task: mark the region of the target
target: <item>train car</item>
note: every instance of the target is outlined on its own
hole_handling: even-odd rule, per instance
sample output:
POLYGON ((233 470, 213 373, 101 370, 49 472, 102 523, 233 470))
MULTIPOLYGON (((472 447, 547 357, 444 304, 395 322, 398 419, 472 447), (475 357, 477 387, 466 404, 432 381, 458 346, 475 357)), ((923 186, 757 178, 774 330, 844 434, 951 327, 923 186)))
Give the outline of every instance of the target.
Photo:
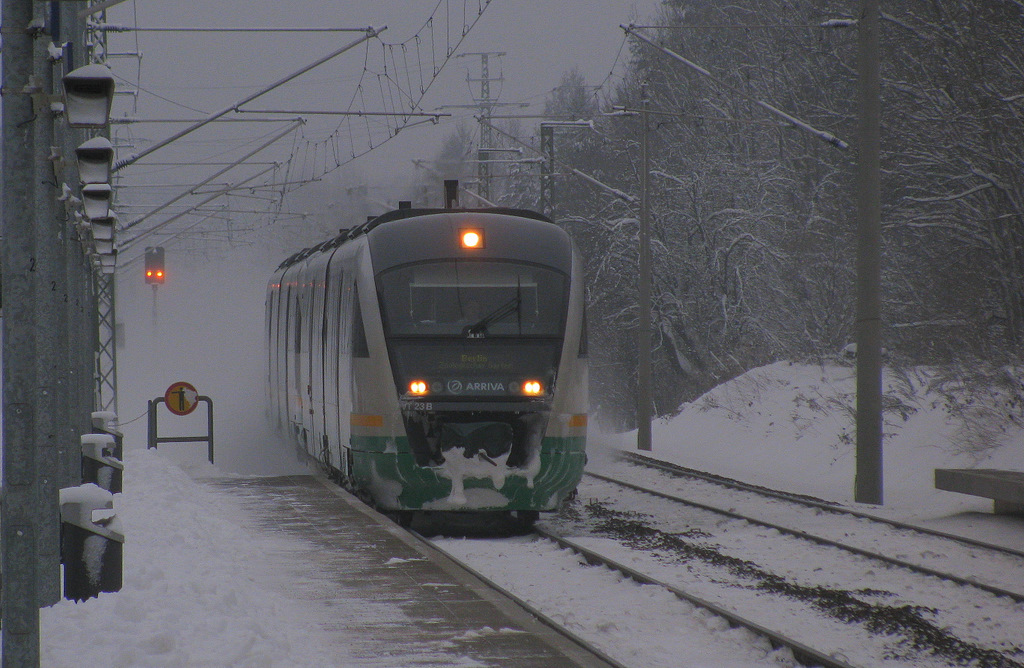
POLYGON ((542 511, 554 510, 575 491, 584 467, 587 418, 587 351, 582 269, 578 254, 567 233, 539 213, 508 209, 423 209, 399 208, 285 260, 270 279, 266 298, 267 382, 270 418, 291 434, 300 449, 374 506, 407 522, 415 511, 498 512, 529 524, 542 511))

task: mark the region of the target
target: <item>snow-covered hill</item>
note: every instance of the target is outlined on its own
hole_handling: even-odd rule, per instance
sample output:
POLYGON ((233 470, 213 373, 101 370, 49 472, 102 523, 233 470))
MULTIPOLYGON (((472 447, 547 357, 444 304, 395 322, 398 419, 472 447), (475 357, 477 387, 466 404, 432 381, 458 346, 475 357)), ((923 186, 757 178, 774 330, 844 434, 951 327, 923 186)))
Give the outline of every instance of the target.
MULTIPOLYGON (((675 418, 656 421, 653 427, 654 455, 667 460, 745 481, 852 504, 856 458, 855 429, 855 368, 838 364, 826 367, 780 362, 751 371, 708 392, 694 402, 682 406, 675 418)), ((943 380, 937 371, 919 368, 907 373, 886 372, 883 382, 885 411, 883 453, 884 512, 909 519, 927 520, 970 511, 991 512, 991 501, 934 489, 934 468, 992 468, 1024 471, 1024 407, 1020 403, 1024 385, 1009 368, 996 373, 998 382, 981 388, 943 380)), ((596 439, 607 446, 629 448, 636 442, 634 433, 596 439)))

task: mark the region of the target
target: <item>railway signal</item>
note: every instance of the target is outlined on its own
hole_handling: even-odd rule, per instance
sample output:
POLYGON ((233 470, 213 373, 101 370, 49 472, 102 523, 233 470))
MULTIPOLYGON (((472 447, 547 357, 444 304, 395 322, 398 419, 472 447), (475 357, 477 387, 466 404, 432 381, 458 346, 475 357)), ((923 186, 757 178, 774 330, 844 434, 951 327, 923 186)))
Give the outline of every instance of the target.
POLYGON ((165 281, 164 256, 164 248, 159 247, 147 247, 145 251, 145 280, 147 284, 163 284, 165 281))

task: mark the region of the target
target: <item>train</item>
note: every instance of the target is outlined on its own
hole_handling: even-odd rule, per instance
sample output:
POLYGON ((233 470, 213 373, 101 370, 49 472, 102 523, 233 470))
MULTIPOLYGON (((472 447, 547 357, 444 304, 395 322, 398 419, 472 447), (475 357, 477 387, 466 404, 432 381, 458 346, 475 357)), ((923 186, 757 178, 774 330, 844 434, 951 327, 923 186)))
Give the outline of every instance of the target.
POLYGON ((272 275, 266 291, 267 393, 269 418, 287 432, 300 453, 316 461, 327 473, 376 508, 406 525, 418 514, 501 516, 527 526, 574 495, 586 462, 588 391, 587 340, 583 276, 580 255, 566 231, 540 213, 510 208, 459 208, 449 199, 443 208, 412 208, 408 203, 287 258, 272 275))

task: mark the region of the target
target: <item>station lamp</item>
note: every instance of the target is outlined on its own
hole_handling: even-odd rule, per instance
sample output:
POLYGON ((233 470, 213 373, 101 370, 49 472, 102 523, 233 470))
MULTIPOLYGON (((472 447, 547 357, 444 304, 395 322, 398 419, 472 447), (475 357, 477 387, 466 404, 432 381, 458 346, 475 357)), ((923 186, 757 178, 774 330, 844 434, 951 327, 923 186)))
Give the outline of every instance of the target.
POLYGON ((78 165, 81 184, 109 184, 111 168, 115 151, 110 141, 105 137, 99 136, 86 141, 75 149, 78 165))
POLYGON ((112 189, 110 185, 106 183, 89 183, 82 187, 82 205, 86 217, 91 220, 97 218, 104 218, 109 216, 110 208, 110 202, 112 195, 112 189))
POLYGON ((115 215, 111 214, 107 216, 89 219, 89 225, 95 249, 100 256, 110 255, 114 255, 114 232, 117 220, 115 215))
POLYGON ((64 101, 64 111, 69 125, 73 128, 103 128, 107 126, 114 93, 115 83, 110 68, 102 64, 91 64, 71 71, 63 77, 64 101))
POLYGON ((104 274, 113 274, 116 270, 116 259, 118 251, 115 249, 111 249, 109 253, 99 254, 95 257, 96 267, 104 274))

